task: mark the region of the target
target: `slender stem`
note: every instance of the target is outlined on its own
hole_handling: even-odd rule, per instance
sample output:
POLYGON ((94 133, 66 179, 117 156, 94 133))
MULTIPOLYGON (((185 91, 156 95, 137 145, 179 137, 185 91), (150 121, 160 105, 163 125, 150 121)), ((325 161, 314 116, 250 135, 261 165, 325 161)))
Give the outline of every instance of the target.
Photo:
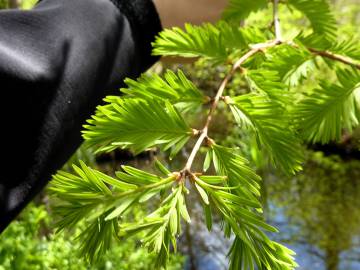
POLYGON ((207 137, 208 129, 205 125, 205 127, 201 132, 201 134, 196 143, 189 157, 185 166, 184 171, 190 171, 191 167, 197 153, 206 137, 207 137))
POLYGON ((308 48, 308 50, 314 54, 331 59, 337 61, 341 62, 345 64, 350 65, 360 70, 360 64, 358 63, 354 63, 350 58, 340 55, 335 54, 331 52, 326 51, 322 51, 312 48, 308 48))
POLYGON ((282 40, 281 29, 280 25, 280 21, 278 12, 278 8, 279 0, 274 0, 273 3, 273 16, 275 32, 275 36, 278 41, 282 40))
MULTIPOLYGON (((349 57, 344 56, 342 55, 336 54, 332 52, 328 51, 323 51, 313 48, 307 47, 307 48, 312 54, 317 55, 336 61, 343 63, 347 65, 353 66, 355 68, 360 70, 360 63, 354 62, 354 60, 349 57)), ((285 43, 297 49, 299 49, 299 46, 295 43, 292 41, 285 43)))
POLYGON ((214 99, 208 115, 206 121, 204 128, 200 132, 201 134, 194 146, 186 164, 182 172, 185 173, 190 173, 193 162, 202 144, 207 137, 208 139, 208 129, 213 117, 213 115, 224 92, 227 85, 235 73, 247 59, 259 52, 271 47, 275 46, 281 43, 279 40, 274 40, 269 42, 256 44, 245 54, 239 59, 235 63, 220 85, 220 86, 214 99))

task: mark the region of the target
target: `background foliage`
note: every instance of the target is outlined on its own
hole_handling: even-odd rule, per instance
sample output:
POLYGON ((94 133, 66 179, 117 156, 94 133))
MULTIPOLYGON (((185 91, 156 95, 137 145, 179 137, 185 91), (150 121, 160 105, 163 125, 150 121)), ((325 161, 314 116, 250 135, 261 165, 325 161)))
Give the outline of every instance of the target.
MULTIPOLYGON (((42 270, 53 269, 88 270, 86 269, 101 270, 119 269, 130 270, 149 270, 153 269, 152 263, 155 257, 149 254, 146 249, 140 247, 138 242, 134 240, 123 240, 120 245, 114 245, 112 249, 96 263, 91 266, 79 256, 75 256, 79 249, 79 244, 75 239, 77 228, 72 232, 61 234, 55 234, 53 230, 53 226, 49 212, 44 205, 39 205, 31 204, 25 209, 20 218, 13 222, 11 226, 0 236, 0 270, 6 270, 10 269, 17 270, 42 270)), ((180 256, 174 256, 171 261, 169 269, 173 270, 181 268, 183 262, 180 256)), ((142 212, 138 210, 133 214, 138 215, 142 212)))

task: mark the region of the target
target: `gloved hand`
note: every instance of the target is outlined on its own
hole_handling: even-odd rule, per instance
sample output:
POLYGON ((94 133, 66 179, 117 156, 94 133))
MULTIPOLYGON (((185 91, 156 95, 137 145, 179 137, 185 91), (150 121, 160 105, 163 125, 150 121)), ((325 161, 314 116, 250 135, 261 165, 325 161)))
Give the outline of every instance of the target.
POLYGON ((101 102, 103 97, 118 91, 125 77, 137 77, 157 60, 151 56, 151 40, 162 29, 153 3, 149 0, 43 0, 31 11, 13 10, 0 10, 0 103, 1 126, 0 198, 0 233, 7 225, 50 180, 53 173, 63 165, 81 143, 81 127, 101 102))

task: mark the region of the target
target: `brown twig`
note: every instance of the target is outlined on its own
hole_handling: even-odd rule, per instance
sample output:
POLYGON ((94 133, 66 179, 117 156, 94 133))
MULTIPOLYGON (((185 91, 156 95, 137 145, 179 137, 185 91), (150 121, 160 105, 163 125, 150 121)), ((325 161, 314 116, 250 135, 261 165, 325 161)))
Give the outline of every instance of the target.
POLYGON ((232 67, 230 71, 224 79, 221 84, 213 101, 203 129, 200 132, 201 134, 194 146, 185 166, 182 172, 183 175, 187 175, 191 174, 191 168, 195 158, 200 148, 204 141, 204 140, 208 138, 208 132, 209 126, 211 122, 215 111, 227 85, 235 73, 247 59, 259 52, 282 43, 278 40, 274 40, 269 42, 256 44, 245 54, 239 59, 235 63, 232 67))
MULTIPOLYGON (((355 62, 354 61, 354 60, 348 57, 342 55, 336 54, 332 52, 328 51, 324 51, 309 47, 306 47, 306 49, 310 52, 315 55, 317 55, 336 61, 343 63, 347 65, 353 66, 355 68, 360 70, 360 64, 355 62)), ((285 43, 297 49, 299 49, 299 46, 295 43, 292 41, 290 41, 285 43)))
POLYGON ((341 62, 345 64, 350 65, 360 70, 360 64, 358 63, 354 63, 350 58, 327 51, 322 51, 312 48, 308 48, 309 51, 314 54, 317 55, 330 59, 341 62))

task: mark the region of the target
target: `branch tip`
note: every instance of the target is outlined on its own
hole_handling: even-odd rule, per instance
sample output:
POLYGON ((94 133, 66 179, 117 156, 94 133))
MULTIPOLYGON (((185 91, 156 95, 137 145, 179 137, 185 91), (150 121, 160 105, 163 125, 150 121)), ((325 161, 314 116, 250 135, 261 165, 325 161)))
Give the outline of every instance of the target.
POLYGON ((196 129, 192 129, 192 136, 194 137, 198 136, 201 132, 201 131, 196 129))
POLYGON ((227 105, 232 103, 232 100, 230 96, 222 96, 221 98, 222 102, 223 100, 226 105, 227 103, 227 105))
POLYGON ((169 174, 170 177, 174 177, 175 181, 180 182, 183 177, 183 176, 182 172, 173 172, 169 174))
POLYGON ((210 147, 216 144, 214 140, 209 137, 206 137, 205 140, 207 146, 210 147))

